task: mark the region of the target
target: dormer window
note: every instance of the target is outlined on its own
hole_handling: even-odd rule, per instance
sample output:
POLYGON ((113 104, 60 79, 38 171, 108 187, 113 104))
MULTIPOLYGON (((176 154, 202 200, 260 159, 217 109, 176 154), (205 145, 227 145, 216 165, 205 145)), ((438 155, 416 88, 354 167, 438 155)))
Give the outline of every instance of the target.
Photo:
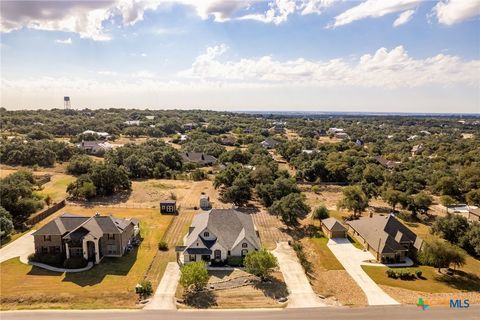
POLYGON ((203 236, 204 234, 204 237, 209 237, 209 235, 210 237, 209 232, 204 232, 203 236))
POLYGON ((242 248, 247 248, 248 246, 248 244, 247 243, 243 243, 242 246, 242 248))

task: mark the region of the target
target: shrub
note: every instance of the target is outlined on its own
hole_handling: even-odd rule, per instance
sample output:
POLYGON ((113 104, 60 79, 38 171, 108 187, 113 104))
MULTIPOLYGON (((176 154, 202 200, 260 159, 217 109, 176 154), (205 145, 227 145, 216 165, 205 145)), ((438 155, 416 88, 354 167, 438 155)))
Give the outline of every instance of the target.
POLYGON ((241 257, 231 256, 227 258, 227 264, 230 266, 243 266, 243 258, 241 257))
POLYGON ((139 295, 140 299, 144 299, 150 296, 153 292, 152 283, 148 280, 142 280, 136 287, 136 293, 139 295))
POLYGON ((88 263, 87 260, 82 257, 72 257, 70 258, 65 260, 64 263, 64 267, 68 269, 78 269, 86 267, 88 263))
POLYGON ((393 278, 394 279, 398 278, 397 274, 394 270, 390 269, 388 269, 387 268, 386 273, 389 278, 393 278))
POLYGON ((417 278, 421 278, 422 276, 422 271, 421 270, 417 270, 415 273, 417 277, 417 278))
POLYGON ((168 251, 169 249, 169 248, 168 244, 164 241, 160 241, 158 245, 159 250, 162 251, 168 251))
POLYGON ((58 267, 63 267, 63 260, 64 260, 62 255, 58 255, 41 253, 33 253, 28 257, 30 261, 42 263, 58 267))
POLYGON ((308 260, 306 255, 304 251, 303 250, 303 245, 299 242, 294 242, 293 244, 292 242, 292 247, 296 253, 299 260, 304 270, 307 274, 311 272, 312 270, 312 264, 308 260))
POLYGON ((274 268, 278 267, 278 262, 275 256, 271 253, 265 249, 258 251, 254 251, 250 252, 246 255, 244 263, 246 267, 246 271, 257 276, 263 278, 261 279, 266 279, 273 270, 274 268))
POLYGON ((209 275, 207 270, 206 265, 202 260, 197 262, 193 262, 186 264, 181 267, 181 271, 180 284, 188 291, 199 291, 205 287, 208 283, 209 275))
POLYGON ((315 194, 319 194, 320 193, 320 189, 319 186, 315 185, 316 186, 312 186, 311 191, 315 193, 315 194))
POLYGON ((207 175, 206 174, 203 170, 199 169, 195 169, 190 175, 192 179, 192 180, 196 181, 200 181, 206 179, 207 175))

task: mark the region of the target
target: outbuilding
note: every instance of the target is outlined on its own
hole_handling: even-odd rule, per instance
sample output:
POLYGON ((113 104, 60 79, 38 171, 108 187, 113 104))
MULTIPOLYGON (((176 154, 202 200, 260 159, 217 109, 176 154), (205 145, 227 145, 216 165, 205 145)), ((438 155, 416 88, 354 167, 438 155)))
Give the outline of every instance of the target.
POLYGON ((174 200, 164 200, 160 202, 160 213, 173 214, 177 213, 176 212, 176 201, 174 200))
POLYGON ((324 219, 321 222, 321 226, 324 233, 330 238, 345 238, 347 233, 347 229, 336 219, 331 217, 330 218, 324 219))

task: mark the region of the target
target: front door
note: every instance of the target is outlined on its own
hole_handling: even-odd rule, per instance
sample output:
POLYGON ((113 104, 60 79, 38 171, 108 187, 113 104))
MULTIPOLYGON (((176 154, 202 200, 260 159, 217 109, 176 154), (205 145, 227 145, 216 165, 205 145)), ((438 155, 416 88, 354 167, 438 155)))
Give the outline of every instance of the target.
POLYGON ((206 262, 209 262, 210 260, 210 255, 202 255, 202 260, 206 262))
POLYGON ((92 241, 88 241, 87 244, 88 257, 88 261, 95 261, 95 246, 93 242, 92 241))

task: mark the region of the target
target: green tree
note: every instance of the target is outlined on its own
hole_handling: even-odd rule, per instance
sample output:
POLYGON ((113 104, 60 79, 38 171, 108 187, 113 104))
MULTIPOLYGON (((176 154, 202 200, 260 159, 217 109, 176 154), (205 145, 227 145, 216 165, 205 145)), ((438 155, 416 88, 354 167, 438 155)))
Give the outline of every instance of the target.
POLYGON ((229 202, 233 203, 238 206, 242 206, 248 203, 252 196, 251 187, 250 183, 246 177, 237 177, 233 182, 232 186, 224 188, 220 191, 221 200, 224 202, 229 202))
POLYGON ((432 197, 424 192, 421 192, 417 194, 410 197, 408 203, 408 209, 411 211, 413 216, 415 217, 418 213, 425 214, 428 212, 429 208, 432 203, 432 197))
POLYGON ((275 201, 269 209, 272 214, 279 216, 282 220, 288 227, 297 226, 298 224, 298 219, 306 216, 311 209, 305 202, 301 194, 297 193, 293 193, 284 197, 279 200, 275 201))
POLYGON ((78 176, 77 180, 71 183, 67 187, 67 192, 72 198, 77 199, 84 199, 88 200, 94 198, 96 195, 96 188, 94 184, 88 175, 83 175, 79 177, 78 176))
POLYGON ((472 189, 474 190, 470 190, 466 195, 466 199, 468 204, 471 205, 480 206, 480 189, 472 189))
POLYGON ((465 262, 465 254, 461 250, 454 246, 450 244, 442 242, 437 240, 426 244, 422 249, 419 254, 419 260, 422 264, 432 266, 438 268, 439 273, 441 268, 447 268, 451 266, 449 265, 454 265, 454 267, 461 267, 465 262))
POLYGON ((70 160, 67 166, 67 172, 74 175, 79 175, 83 174, 88 173, 91 168, 93 167, 94 163, 94 162, 89 156, 85 155, 74 155, 70 160))
POLYGON ((322 206, 317 207, 313 213, 312 219, 319 220, 319 221, 325 219, 329 218, 329 211, 326 207, 325 205, 320 205, 322 206))
POLYGON ((362 190, 361 186, 349 186, 344 188, 342 192, 343 196, 337 204, 337 208, 346 209, 353 212, 353 216, 357 216, 363 212, 368 206, 368 198, 362 190))
POLYGON ((444 217, 437 217, 433 223, 431 227, 431 232, 438 235, 444 239, 454 244, 458 243, 460 238, 469 230, 469 225, 468 221, 465 217, 457 215, 452 214, 448 214, 444 217))
POLYGON ((202 289, 207 285, 209 277, 206 265, 202 260, 197 262, 191 262, 182 266, 181 271, 180 284, 188 291, 198 291, 202 289))
POLYGON ((14 228, 13 227, 12 217, 8 211, 0 205, 0 239, 4 239, 9 237, 14 228))
POLYGON ((261 249, 260 251, 252 251, 247 254, 245 258, 244 263, 247 272, 257 276, 264 280, 268 278, 268 277, 274 269, 278 267, 278 262, 275 256, 270 252, 265 249, 261 249))
POLYGON ((192 171, 190 175, 192 180, 195 181, 200 181, 206 179, 207 177, 206 173, 202 170, 197 168, 193 171, 192 171))
POLYGON ((403 192, 389 188, 382 193, 382 198, 392 207, 392 211, 396 212, 395 211, 397 205, 406 202, 406 194, 403 192))
POLYGON ((96 194, 102 196, 106 195, 106 196, 114 194, 116 192, 127 190, 130 190, 131 186, 131 182, 128 176, 127 170, 122 166, 118 166, 110 164, 99 164, 94 166, 88 176, 93 183, 96 189, 96 194))

